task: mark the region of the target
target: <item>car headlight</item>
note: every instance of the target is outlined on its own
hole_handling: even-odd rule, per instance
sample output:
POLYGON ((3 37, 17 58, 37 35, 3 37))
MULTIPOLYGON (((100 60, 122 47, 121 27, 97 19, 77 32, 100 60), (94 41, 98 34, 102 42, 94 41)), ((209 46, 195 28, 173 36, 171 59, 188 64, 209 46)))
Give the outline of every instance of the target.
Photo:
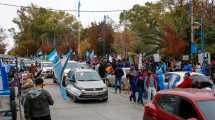
POLYGON ((87 90, 82 89, 81 92, 85 92, 87 90))
POLYGON ((75 88, 81 91, 84 90, 85 92, 84 88, 80 87, 76 85, 74 85, 75 88))

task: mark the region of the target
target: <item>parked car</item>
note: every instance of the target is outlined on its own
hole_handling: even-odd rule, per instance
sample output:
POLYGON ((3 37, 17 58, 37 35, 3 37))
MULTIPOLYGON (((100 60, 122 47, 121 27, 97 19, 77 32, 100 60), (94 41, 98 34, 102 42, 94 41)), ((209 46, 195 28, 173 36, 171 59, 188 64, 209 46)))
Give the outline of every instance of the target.
POLYGON ((46 78, 53 78, 54 73, 53 68, 53 63, 52 62, 44 61, 42 62, 41 62, 42 76, 44 76, 46 78))
MULTIPOLYGON (((113 87, 115 83, 115 75, 109 74, 107 74, 106 81, 107 81, 107 85, 111 87, 113 87)), ((129 72, 130 68, 122 68, 122 69, 124 73, 123 77, 122 75, 123 89, 125 85, 126 87, 127 81, 126 74, 129 72)))
POLYGON ((145 105, 144 109, 144 113, 143 120, 214 120, 215 116, 214 112, 212 111, 215 111, 215 98, 214 91, 212 90, 206 90, 189 88, 187 89, 171 89, 158 92, 154 98, 151 102, 145 105))
POLYGON ((68 80, 66 88, 68 95, 72 97, 73 101, 84 100, 103 100, 107 101, 108 99, 108 89, 106 85, 95 70, 89 69, 76 69, 74 70, 69 72, 68 75, 68 80))
MULTIPOLYGON (((166 88, 175 88, 180 84, 183 82, 184 78, 186 72, 167 72, 165 75, 165 84, 166 88)), ((212 80, 208 79, 210 78, 208 77, 203 74, 195 72, 192 72, 190 73, 191 75, 193 85, 191 85, 195 88, 204 88, 208 87, 211 88, 213 84, 212 80)))

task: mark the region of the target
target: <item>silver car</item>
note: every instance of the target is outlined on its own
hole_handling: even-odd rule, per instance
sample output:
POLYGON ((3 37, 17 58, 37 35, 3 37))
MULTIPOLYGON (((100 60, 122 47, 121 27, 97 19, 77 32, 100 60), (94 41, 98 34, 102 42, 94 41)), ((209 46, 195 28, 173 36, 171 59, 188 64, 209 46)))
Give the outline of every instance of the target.
POLYGON ((73 101, 75 102, 79 100, 102 100, 107 101, 108 99, 108 89, 106 85, 100 77, 97 72, 91 69, 76 69, 74 70, 69 72, 67 77, 68 77, 66 85, 67 94, 72 97, 73 101))

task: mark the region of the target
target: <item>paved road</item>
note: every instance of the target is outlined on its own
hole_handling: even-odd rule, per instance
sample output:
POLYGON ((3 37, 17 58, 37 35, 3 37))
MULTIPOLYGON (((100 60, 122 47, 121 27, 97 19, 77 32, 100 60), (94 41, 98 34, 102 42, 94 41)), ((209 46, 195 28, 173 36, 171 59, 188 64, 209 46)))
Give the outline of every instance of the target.
POLYGON ((55 103, 55 105, 51 108, 51 112, 53 120, 140 120, 142 119, 143 111, 143 105, 139 105, 132 103, 130 103, 128 99, 128 95, 124 94, 118 95, 114 94, 112 89, 109 89, 109 98, 108 102, 95 102, 97 101, 91 102, 86 102, 74 103, 71 101, 65 102, 59 94, 59 91, 58 86, 54 85, 47 85, 45 88, 50 91, 54 99, 55 103))

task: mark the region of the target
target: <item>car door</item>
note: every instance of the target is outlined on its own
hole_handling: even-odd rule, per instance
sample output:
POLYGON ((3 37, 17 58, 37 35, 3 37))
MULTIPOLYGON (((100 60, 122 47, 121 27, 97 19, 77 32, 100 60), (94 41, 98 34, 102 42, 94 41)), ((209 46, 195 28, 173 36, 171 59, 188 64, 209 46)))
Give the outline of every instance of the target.
POLYGON ((179 98, 178 96, 168 95, 161 95, 159 99, 157 101, 156 105, 158 109, 157 110, 158 113, 157 120, 180 120, 180 118, 176 116, 178 112, 179 98))

